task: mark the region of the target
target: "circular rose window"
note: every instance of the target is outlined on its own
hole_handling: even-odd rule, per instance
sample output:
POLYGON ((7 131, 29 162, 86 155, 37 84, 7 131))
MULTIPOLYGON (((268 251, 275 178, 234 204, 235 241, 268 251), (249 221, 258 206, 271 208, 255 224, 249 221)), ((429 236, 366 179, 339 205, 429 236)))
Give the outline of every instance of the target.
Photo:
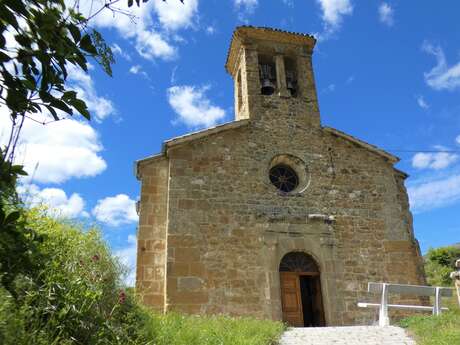
POLYGON ((290 167, 284 164, 278 164, 271 168, 269 172, 269 177, 272 184, 281 191, 287 193, 291 192, 297 188, 299 184, 299 180, 298 176, 294 170, 290 167))

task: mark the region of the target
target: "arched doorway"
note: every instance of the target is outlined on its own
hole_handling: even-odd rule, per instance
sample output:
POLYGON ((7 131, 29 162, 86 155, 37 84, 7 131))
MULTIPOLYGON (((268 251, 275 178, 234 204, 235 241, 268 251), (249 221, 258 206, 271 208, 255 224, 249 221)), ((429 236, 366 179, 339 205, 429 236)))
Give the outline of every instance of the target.
POLYGON ((299 327, 312 327, 325 326, 324 314, 321 289, 320 274, 318 266, 312 257, 302 252, 290 252, 283 257, 279 266, 283 320, 292 326, 299 327))

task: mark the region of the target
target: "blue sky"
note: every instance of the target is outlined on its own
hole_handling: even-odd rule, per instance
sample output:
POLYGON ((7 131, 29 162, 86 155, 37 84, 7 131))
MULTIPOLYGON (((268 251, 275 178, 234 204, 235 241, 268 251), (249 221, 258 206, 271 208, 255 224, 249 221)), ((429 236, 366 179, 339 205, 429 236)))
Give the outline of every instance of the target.
MULTIPOLYGON (((233 119, 233 82, 223 69, 232 32, 237 25, 269 26, 286 30, 314 34, 318 39, 313 59, 323 125, 339 129, 402 157, 397 167, 411 175, 406 182, 410 195, 416 235, 424 252, 430 247, 460 242, 460 20, 460 1, 445 1, 442 6, 431 1, 283 0, 185 0, 185 6, 177 0, 149 0, 133 13, 135 18, 104 11, 92 20, 92 25, 100 31, 113 48, 116 60, 113 79, 105 75, 94 61, 88 76, 75 69, 71 74, 71 84, 87 102, 94 117, 89 123, 80 117, 42 126, 30 123, 25 126, 18 160, 26 165, 31 177, 22 182, 31 203, 43 201, 53 206, 59 214, 98 224, 115 252, 133 268, 135 260, 135 237, 137 221, 134 203, 139 197, 140 186, 133 174, 133 161, 160 152, 162 142, 166 139, 233 119)), ((80 8, 87 13, 91 10, 83 0, 80 8)))

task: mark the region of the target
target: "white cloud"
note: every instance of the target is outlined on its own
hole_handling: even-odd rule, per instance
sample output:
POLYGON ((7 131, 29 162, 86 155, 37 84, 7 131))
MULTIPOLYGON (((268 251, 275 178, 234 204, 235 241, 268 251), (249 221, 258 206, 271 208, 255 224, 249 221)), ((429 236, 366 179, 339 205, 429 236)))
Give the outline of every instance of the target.
POLYGON ((217 122, 225 117, 225 111, 220 107, 212 105, 206 94, 210 87, 200 87, 184 85, 170 87, 167 91, 168 101, 171 106, 178 115, 177 121, 183 122, 185 124, 190 127, 207 127, 215 125, 217 122))
MULTIPOLYGON (((44 125, 25 119, 16 153, 15 163, 24 165, 26 170, 30 175, 24 179, 44 183, 61 183, 73 177, 80 178, 94 176, 105 170, 107 165, 103 158, 99 155, 103 148, 99 140, 98 134, 89 124, 72 119, 66 119, 44 125)), ((0 107, 0 115, 4 120, 0 122, 0 144, 5 145, 7 138, 5 134, 9 133, 11 122, 6 120, 8 111, 5 107, 0 107)), ((36 115, 35 118, 45 121, 51 120, 43 116, 36 115)))
POLYGON ((443 90, 445 89, 451 91, 460 88, 460 61, 454 65, 449 67, 446 60, 444 52, 440 46, 435 46, 425 41, 422 46, 422 50, 431 55, 435 56, 437 62, 437 66, 433 67, 431 71, 424 73, 425 83, 426 81, 427 85, 436 90, 443 90))
POLYGON ((130 67, 129 72, 135 75, 139 75, 147 79, 150 79, 148 75, 143 69, 141 65, 134 65, 130 67))
POLYGON ((112 43, 111 49, 113 53, 119 55, 128 61, 131 61, 132 58, 131 58, 130 54, 129 54, 122 49, 118 44, 114 43, 113 45, 112 43))
MULTIPOLYGON (((143 57, 150 60, 157 59, 169 60, 174 59, 177 55, 177 49, 170 41, 177 41, 175 31, 181 29, 192 27, 194 26, 194 22, 198 15, 198 0, 185 0, 183 5, 179 0, 172 1, 152 0, 141 4, 142 6, 133 6, 129 8, 126 1, 122 1, 116 4, 119 11, 115 12, 108 10, 103 10, 91 20, 93 25, 106 28, 112 28, 117 30, 123 38, 126 38, 132 41, 138 53, 143 57)), ((94 11, 104 5, 104 0, 87 0, 80 3, 80 9, 84 15, 88 16, 89 13, 94 13, 94 11)))
MULTIPOLYGON (((115 108, 113 104, 109 99, 99 96, 96 91, 95 86, 90 74, 75 65, 68 63, 66 66, 68 76, 66 84, 68 88, 77 92, 79 98, 84 100, 94 120, 100 122, 109 116, 115 114, 115 108)), ((16 41, 12 37, 10 32, 6 31, 5 37, 7 42, 6 42, 8 49, 15 49, 16 41)), ((88 70, 94 69, 92 65, 88 63, 88 70)), ((67 115, 58 110, 58 114, 62 114, 62 117, 67 115)), ((60 97, 60 93, 56 93, 55 97, 60 97)), ((14 74, 14 70, 10 71, 14 74)), ((10 66, 8 68, 13 66, 10 63, 10 66)))
MULTIPOLYGON (((454 163, 458 161, 459 155, 452 153, 448 152, 444 152, 428 153, 419 152, 414 155, 412 159, 412 167, 419 169, 432 169, 437 170, 444 169, 450 166, 454 163)), ((440 149, 445 149, 441 147, 437 147, 440 149)))
POLYGON ((89 74, 84 72, 82 69, 72 65, 68 65, 69 83, 69 87, 77 92, 78 96, 85 101, 91 114, 94 115, 95 122, 100 122, 110 115, 115 114, 115 109, 112 102, 106 98, 98 96, 94 86, 94 83, 89 74))
POLYGON ((212 35, 216 32, 216 28, 213 26, 207 26, 206 28, 206 32, 208 35, 212 35))
POLYGON ((167 29, 176 30, 189 27, 193 25, 193 20, 197 12, 198 8, 198 0, 187 0, 183 2, 183 3, 177 0, 172 1, 154 0, 153 2, 155 11, 161 24, 167 29))
POLYGON ((137 74, 142 70, 142 66, 138 65, 133 65, 129 70, 129 72, 133 74, 137 74))
POLYGON ((170 81, 171 85, 175 84, 177 80, 176 78, 176 74, 178 67, 179 66, 174 66, 174 67, 171 72, 171 74, 170 81))
POLYGON ((253 10, 254 8, 258 6, 258 0, 234 0, 234 4, 237 8, 244 7, 244 8, 253 10))
POLYGON ((417 104, 423 109, 429 109, 429 105, 426 101, 423 96, 418 96, 417 99, 417 104))
POLYGON ((119 258, 120 262, 125 266, 128 271, 125 280, 125 284, 131 287, 135 285, 136 260, 137 258, 137 238, 133 235, 129 235, 127 240, 128 244, 126 247, 115 251, 115 255, 119 258))
POLYGON ((141 56, 147 59, 152 60, 156 58, 161 58, 165 60, 170 60, 176 57, 177 52, 176 48, 171 45, 158 33, 153 31, 145 30, 139 30, 136 35, 136 43, 135 45, 136 49, 141 56))
POLYGON ((328 93, 334 92, 336 88, 336 85, 334 84, 329 84, 323 91, 323 92, 328 93))
POLYGON ((353 11, 353 7, 350 0, 316 0, 321 7, 322 13, 322 17, 324 24, 324 33, 317 34, 319 39, 326 39, 332 34, 339 29, 341 25, 343 20, 343 16, 347 15, 351 15, 353 11))
POLYGON ((98 201, 96 206, 93 208, 92 213, 96 218, 98 220, 108 225, 112 226, 116 226, 128 224, 133 223, 138 221, 138 216, 136 210, 135 204, 135 200, 130 199, 126 194, 119 194, 113 197, 107 197, 98 201))
POLYGON ((458 135, 455 140, 458 145, 460 145, 460 135, 458 135))
POLYGON ((40 205, 45 205, 49 207, 49 212, 54 215, 59 217, 74 218, 82 216, 87 218, 88 214, 84 209, 85 203, 80 194, 74 193, 68 197, 64 190, 57 188, 45 188, 40 190, 38 186, 32 184, 30 185, 20 185, 18 188, 18 192, 27 205, 32 207, 40 205))
POLYGON ((394 10, 388 3, 382 2, 378 9, 379 14, 379 18, 382 23, 388 26, 392 26, 394 23, 394 10))
POLYGON ((408 188, 408 192, 411 206, 411 210, 415 213, 419 213, 425 211, 449 205, 454 203, 460 199, 460 174, 454 174, 445 178, 444 178, 418 183, 408 188))
POLYGON ((244 22, 248 22, 248 16, 252 14, 254 12, 258 5, 258 0, 234 0, 234 4, 235 8, 238 12, 238 20, 244 22))

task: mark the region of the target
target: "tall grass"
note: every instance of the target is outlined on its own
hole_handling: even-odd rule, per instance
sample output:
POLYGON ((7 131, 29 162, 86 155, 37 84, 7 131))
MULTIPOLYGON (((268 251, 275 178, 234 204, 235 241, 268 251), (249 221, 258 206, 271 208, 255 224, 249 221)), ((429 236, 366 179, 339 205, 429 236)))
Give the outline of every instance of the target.
POLYGON ((150 313, 150 318, 148 323, 144 326, 145 338, 154 340, 152 344, 159 345, 272 345, 276 344, 285 327, 281 322, 258 320, 251 318, 233 318, 222 316, 189 316, 173 313, 162 315, 150 313))
POLYGON ((422 316, 414 316, 404 319, 400 322, 401 326, 407 328, 409 332, 415 337, 418 345, 460 345, 460 309, 453 299, 445 304, 449 307, 449 311, 437 316, 430 315, 422 316))

